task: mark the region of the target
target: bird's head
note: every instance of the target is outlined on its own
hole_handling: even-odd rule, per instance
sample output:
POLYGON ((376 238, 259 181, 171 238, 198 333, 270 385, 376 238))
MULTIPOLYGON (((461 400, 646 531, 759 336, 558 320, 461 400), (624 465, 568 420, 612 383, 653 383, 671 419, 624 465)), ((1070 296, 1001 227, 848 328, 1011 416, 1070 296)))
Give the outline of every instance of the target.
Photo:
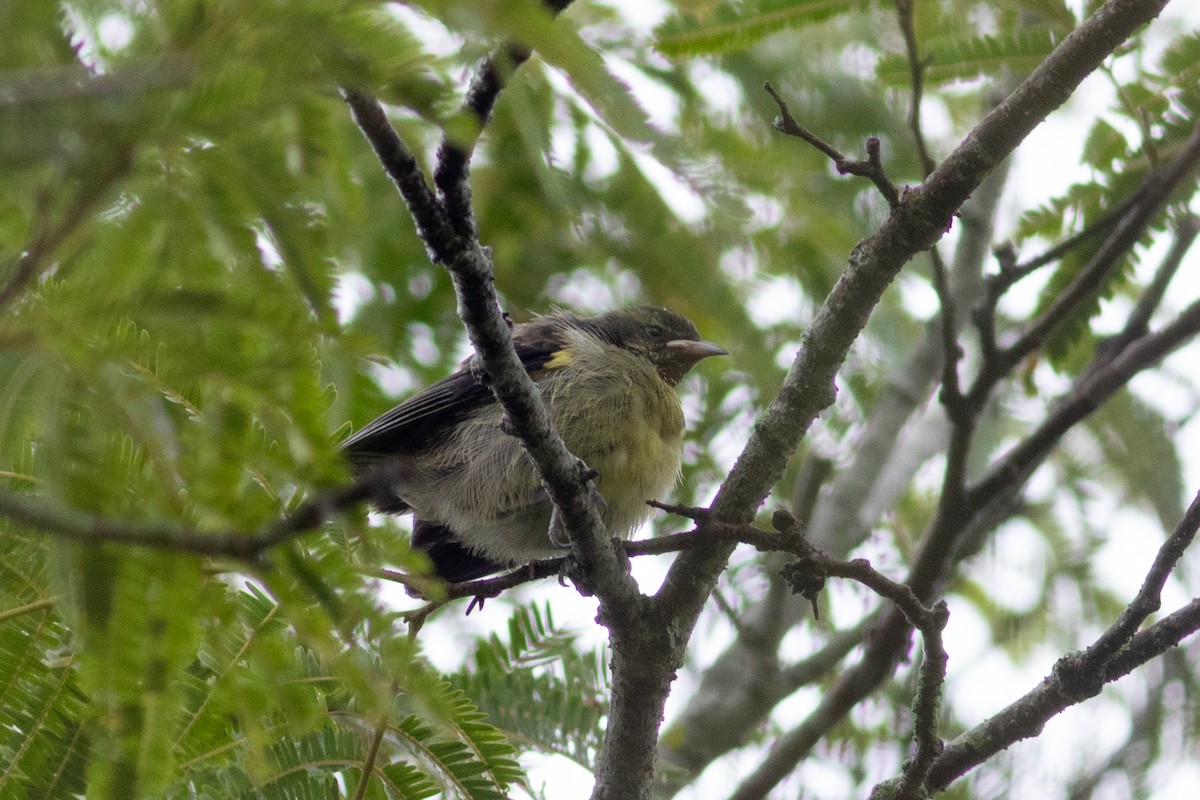
POLYGON ((729 354, 724 348, 702 339, 694 324, 687 318, 666 308, 653 306, 635 306, 615 310, 588 320, 588 328, 601 339, 646 358, 654 364, 661 378, 673 386, 700 360, 712 356, 729 354))

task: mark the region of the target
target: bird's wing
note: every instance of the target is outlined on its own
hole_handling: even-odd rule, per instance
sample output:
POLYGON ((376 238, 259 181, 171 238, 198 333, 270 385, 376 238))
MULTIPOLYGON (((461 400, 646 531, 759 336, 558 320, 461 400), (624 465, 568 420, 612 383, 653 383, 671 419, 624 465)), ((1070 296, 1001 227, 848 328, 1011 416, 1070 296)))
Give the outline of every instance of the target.
POLYGON ((492 398, 490 390, 478 383, 470 371, 460 370, 430 386, 384 413, 343 441, 341 447, 352 461, 366 463, 380 456, 405 454, 415 452, 446 429, 492 398))
POLYGON ((507 564, 483 556, 464 545, 448 527, 418 518, 413 525, 412 547, 426 553, 433 564, 435 573, 449 583, 458 583, 483 577, 505 569, 507 564))
MULTIPOLYGON (((472 372, 469 359, 458 371, 435 383, 386 412, 343 441, 341 447, 352 462, 365 465, 381 457, 416 452, 441 436, 444 432, 482 406, 495 401, 491 389, 478 381, 472 372)), ((553 318, 542 318, 534 322, 521 325, 514 331, 514 345, 519 358, 525 368, 534 378, 557 366, 553 361, 565 344, 557 326, 550 324, 553 318)))

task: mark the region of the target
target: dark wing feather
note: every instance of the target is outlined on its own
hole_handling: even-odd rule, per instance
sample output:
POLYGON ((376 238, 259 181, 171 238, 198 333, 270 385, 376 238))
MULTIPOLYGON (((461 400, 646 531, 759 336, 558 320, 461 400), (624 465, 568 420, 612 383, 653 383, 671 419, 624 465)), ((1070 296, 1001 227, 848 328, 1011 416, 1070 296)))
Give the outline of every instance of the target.
POLYGON ((435 439, 446 429, 492 399, 490 390, 476 381, 470 370, 461 370, 435 383, 384 413, 342 442, 341 447, 353 463, 368 463, 378 457, 416 452, 435 439))
POLYGON ((426 553, 433 565, 435 573, 449 583, 458 583, 483 577, 505 569, 507 565, 489 559, 474 552, 461 543, 450 529, 440 524, 418 519, 415 523, 412 540, 413 547, 426 553))
MULTIPOLYGON (((448 430, 480 407, 495 401, 491 389, 480 383, 472 373, 468 361, 458 371, 435 383, 386 412, 342 442, 341 447, 354 465, 365 466, 381 457, 418 452, 438 439, 448 430)), ((561 333, 564 317, 550 316, 517 326, 514 332, 514 344, 517 354, 526 370, 534 377, 565 343, 561 333)))

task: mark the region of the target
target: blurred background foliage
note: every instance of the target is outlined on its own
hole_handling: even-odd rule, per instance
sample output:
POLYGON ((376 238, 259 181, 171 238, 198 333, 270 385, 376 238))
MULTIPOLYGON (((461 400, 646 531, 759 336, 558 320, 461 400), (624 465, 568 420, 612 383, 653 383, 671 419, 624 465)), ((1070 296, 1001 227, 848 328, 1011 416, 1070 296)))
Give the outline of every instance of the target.
MULTIPOLYGON (((337 440, 466 355, 450 279, 430 263, 399 199, 338 98, 339 85, 369 90, 389 105, 396 128, 428 167, 441 132, 465 124, 456 112, 473 64, 506 37, 519 37, 538 51, 502 95, 473 165, 474 204, 505 307, 518 321, 556 305, 590 313, 640 301, 675 307, 735 355, 725 364, 706 364, 684 383, 691 434, 680 502, 706 502, 783 375, 810 319, 853 248, 888 212, 871 186, 836 174, 816 150, 771 131, 777 108, 761 87, 769 79, 809 129, 851 156, 877 135, 893 182, 916 185, 923 173, 908 126, 908 66, 890 2, 793 0, 678 3, 651 33, 634 4, 579 1, 556 23, 534 2, 196 0, 0 2, 0 492, 36 498, 54 511, 204 531, 261 529, 314 492, 347 480, 337 440)), ((359 513, 247 563, 59 539, 13 518, 0 519, 0 797, 402 797, 538 795, 516 757, 555 753, 588 767, 598 746, 605 701, 605 659, 596 634, 553 619, 568 590, 551 585, 493 603, 476 624, 452 607, 410 639, 393 593, 364 568, 424 569, 400 523, 359 513)), ((1182 507, 1183 471, 1173 438, 1197 404, 1194 375, 1164 375, 1186 401, 1167 407, 1128 393, 1087 424, 1020 511, 1021 530, 1044 556, 1033 600, 1011 609, 983 574, 965 574, 954 589, 1013 659, 1098 624, 1124 603, 1090 572, 1105 534, 1090 527, 1088 505, 1113 494, 1173 525, 1182 507), (1062 587, 1078 595, 1077 614, 1063 614, 1062 587)), ((1120 200, 1186 136, 1199 110, 1200 36, 1167 30, 1152 52, 1135 43, 1109 72, 1115 103, 1090 124, 1079 182, 1000 224, 1024 256, 1085 227, 1120 200)), ((995 2, 916 2, 916 29, 927 57, 933 155, 942 156, 978 119, 998 87, 1037 64, 1079 21, 1077 4, 1040 0, 995 2)), ((842 374, 838 399, 807 446, 844 469, 863 424, 932 316, 927 262, 916 261, 884 300, 842 374)), ((996 405, 979 463, 1020 436, 1095 346, 1101 301, 1137 297, 1142 248, 996 405)), ((878 779, 865 754, 884 764, 906 751, 882 710, 847 722, 827 750, 845 788, 878 779)), ((937 503, 932 484, 918 478, 872 527, 874 556, 900 563, 937 503)), ((734 614, 764 594, 762 568, 748 555, 736 561, 720 594, 734 614)), ((687 688, 732 633, 728 615, 714 610, 699 633, 710 644, 682 681, 687 688)), ((1042 297, 1050 298, 1088 258, 1086 246, 1053 267, 1042 297)), ((1195 711, 1194 674, 1167 675, 1195 711)), ((1193 183, 1155 230, 1183 217, 1193 183)), ((811 648, 834 632, 826 623, 800 637, 811 648)), ((769 743, 778 719, 751 737, 769 743)), ((796 491, 788 474, 780 503, 796 491)))

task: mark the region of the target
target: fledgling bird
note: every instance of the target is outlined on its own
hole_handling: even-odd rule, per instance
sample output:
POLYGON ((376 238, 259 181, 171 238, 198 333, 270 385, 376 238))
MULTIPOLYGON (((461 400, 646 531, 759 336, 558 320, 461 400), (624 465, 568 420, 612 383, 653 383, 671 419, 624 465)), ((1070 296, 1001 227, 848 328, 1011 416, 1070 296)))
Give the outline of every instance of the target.
MULTIPOLYGON (((595 483, 604 500, 602 517, 611 535, 627 538, 650 514, 646 501, 659 498, 677 483, 681 468, 684 421, 676 384, 699 360, 728 351, 702 339, 692 321, 664 307, 636 306, 584 318, 560 310, 513 327, 516 353, 538 387, 549 414, 568 448, 596 473, 595 483)), ((489 388, 472 371, 469 358, 458 370, 381 415, 341 443, 350 462, 359 473, 386 459, 397 468, 387 493, 373 500, 382 511, 414 514, 413 546, 428 553, 438 575, 449 582, 463 582, 534 560, 563 555, 551 532, 552 507, 533 463, 516 437, 502 430, 503 412, 489 388)))

